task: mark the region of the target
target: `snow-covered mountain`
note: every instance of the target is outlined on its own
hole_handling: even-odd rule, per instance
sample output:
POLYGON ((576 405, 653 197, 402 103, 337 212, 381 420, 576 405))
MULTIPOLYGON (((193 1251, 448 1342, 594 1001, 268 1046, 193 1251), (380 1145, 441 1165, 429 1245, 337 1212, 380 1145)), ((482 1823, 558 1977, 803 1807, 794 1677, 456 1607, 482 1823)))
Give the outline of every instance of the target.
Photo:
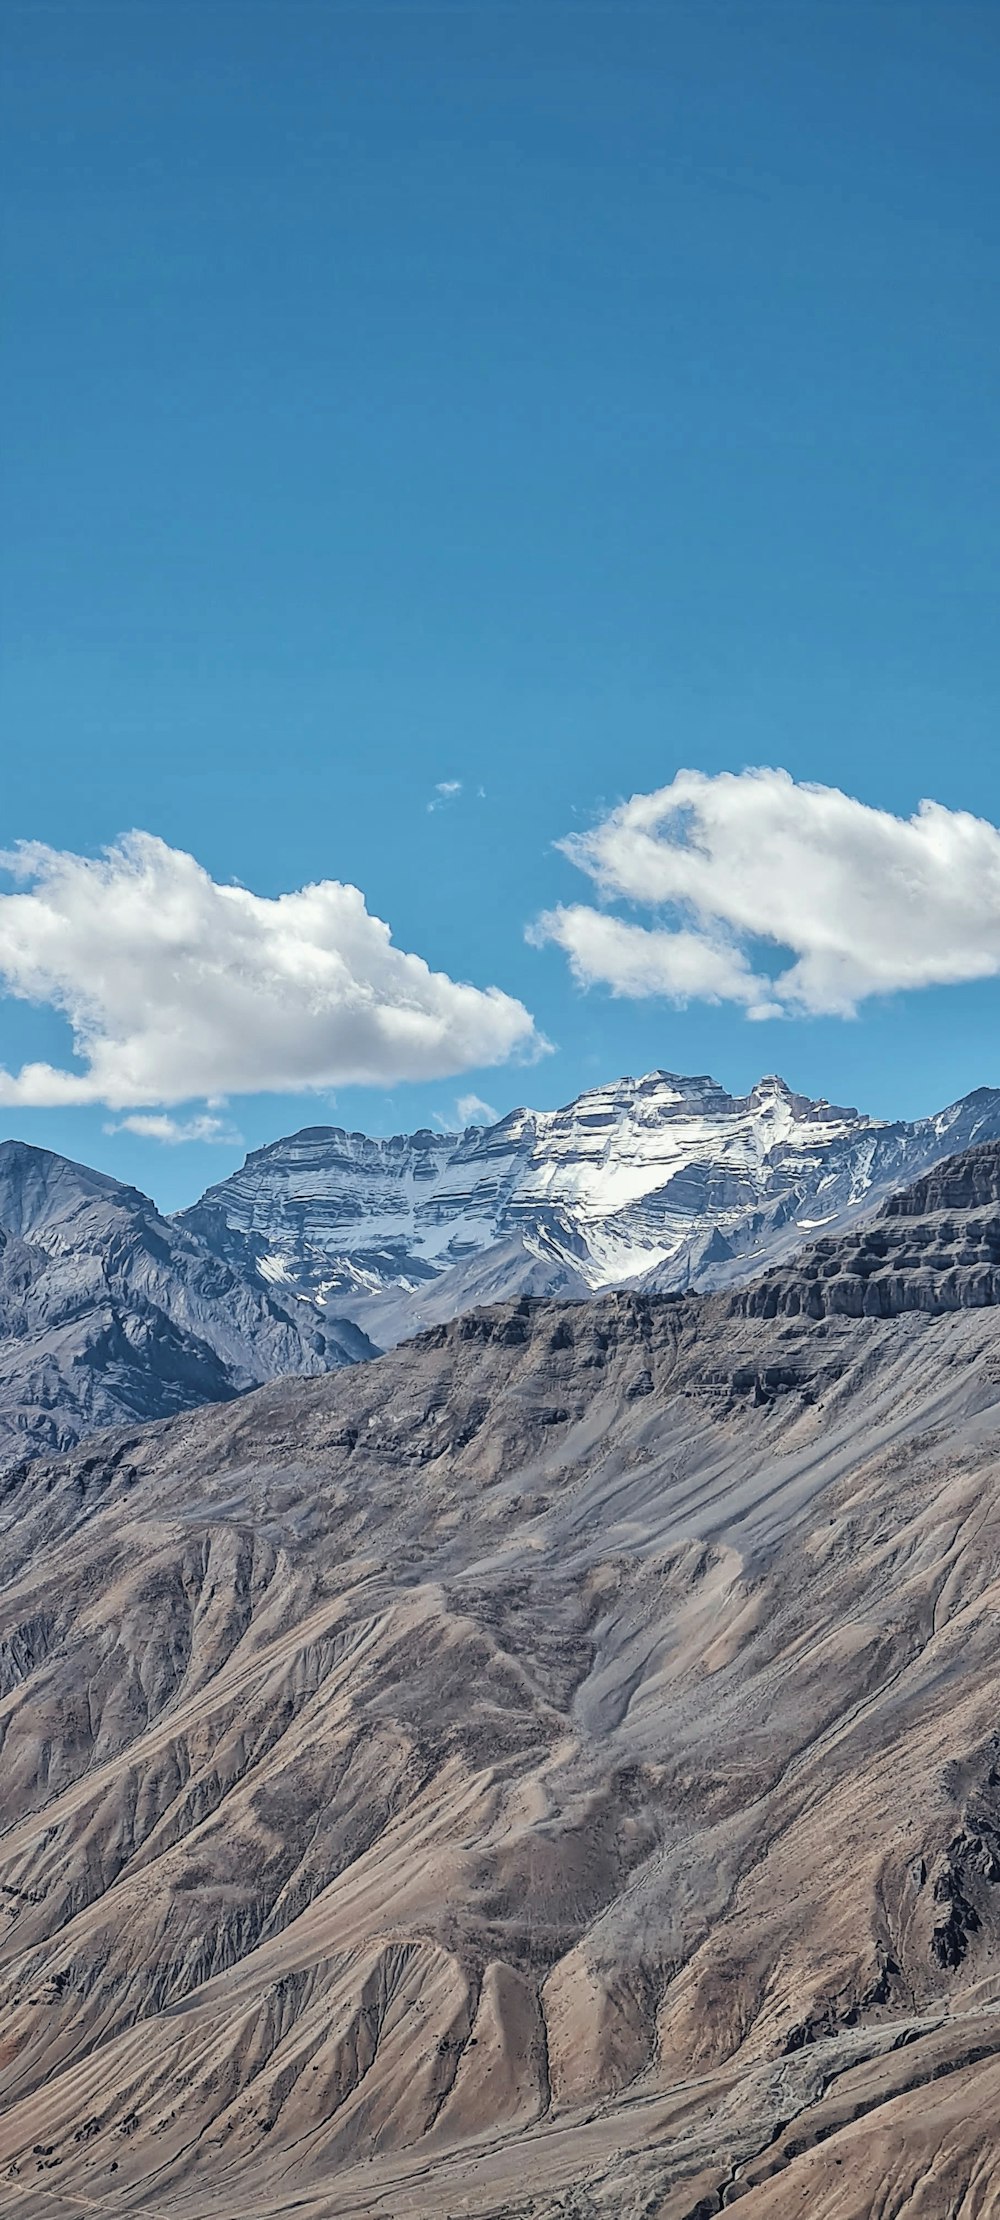
POLYGON ((29 1452, 66 1447, 97 1427, 158 1418, 234 1394, 287 1373, 319 1373, 373 1353, 365 1338, 346 1321, 318 1317, 314 1305, 261 1279, 248 1253, 238 1265, 218 1258, 189 1230, 160 1216, 152 1202, 132 1187, 48 1151, 11 1140, 0 1144, 0 1468, 29 1452))
POLYGON ((764 1079, 745 1097, 732 1097, 713 1082, 659 1073, 592 1090, 558 1112, 515 1111, 492 1127, 378 1139, 313 1127, 258 1151, 191 1209, 169 1221, 137 1190, 44 1150, 16 1142, 0 1144, 0 1469, 26 1451, 65 1446, 97 1427, 162 1417, 289 1373, 316 1373, 362 1358, 426 1325, 516 1294, 580 1297, 625 1284, 662 1291, 745 1280, 864 1215, 955 1152, 1000 1137, 1000 1090, 981 1089, 931 1119, 891 1124, 796 1095, 780 1079, 764 1079))
POLYGON ((492 1126, 376 1139, 334 1127, 311 1127, 252 1153, 240 1171, 212 1188, 180 1221, 219 1256, 237 1265, 248 1257, 272 1283, 348 1314, 382 1345, 478 1302, 521 1293, 579 1295, 630 1283, 664 1291, 687 1286, 712 1287, 752 1275, 808 1242, 820 1227, 835 1231, 949 1154, 1000 1135, 1000 1090, 982 1088, 932 1118, 892 1124, 794 1093, 779 1077, 763 1078, 746 1097, 733 1097, 708 1077, 688 1078, 660 1071, 591 1090, 556 1112, 516 1110, 492 1126))

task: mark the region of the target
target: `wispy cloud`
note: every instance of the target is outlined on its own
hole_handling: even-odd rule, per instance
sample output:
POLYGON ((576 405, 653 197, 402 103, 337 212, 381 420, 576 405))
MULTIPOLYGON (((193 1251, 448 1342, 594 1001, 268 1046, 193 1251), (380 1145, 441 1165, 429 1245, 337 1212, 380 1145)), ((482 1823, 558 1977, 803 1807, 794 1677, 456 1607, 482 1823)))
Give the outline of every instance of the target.
POLYGON ((432 970, 421 957, 394 947, 389 926, 369 913, 360 890, 336 881, 320 882, 271 899, 215 882, 194 858, 145 833, 131 833, 94 860, 28 843, 0 860, 23 890, 0 895, 0 980, 13 995, 61 1011, 69 1020, 81 1069, 31 1063, 15 1074, 0 1071, 0 1103, 32 1105, 103 1102, 113 1109, 141 1109, 247 1093, 435 1079, 542 1053, 545 1045, 524 1005, 494 986, 481 989, 432 970))
POLYGON ((470 1093, 457 1098, 452 1113, 436 1112, 432 1113, 432 1123, 442 1134, 459 1135, 472 1125, 488 1126, 498 1122, 500 1113, 478 1096, 470 1093))
POLYGON ((192 1143, 239 1146, 243 1137, 226 1121, 209 1114, 199 1114, 180 1120, 167 1113, 131 1113, 120 1120, 106 1124, 103 1130, 110 1135, 124 1131, 170 1146, 192 1143))
POLYGON ((992 823, 926 799, 908 820, 868 806, 837 789, 794 782, 784 770, 761 769, 711 776, 686 769, 657 793, 633 796, 587 833, 571 835, 558 844, 608 902, 623 900, 656 913, 646 925, 582 904, 561 906, 537 919, 527 937, 563 947, 581 984, 605 983, 616 995, 736 1002, 750 1018, 810 1014, 852 1015, 866 998, 882 993, 1000 976, 1000 830, 992 823), (773 977, 759 967, 763 943, 794 958, 773 977))
POLYGON ((469 1093, 458 1097, 456 1104, 456 1110, 462 1127, 479 1123, 490 1125, 498 1122, 500 1113, 476 1094, 469 1093))
POLYGON ((426 805, 428 813, 433 813, 456 799, 463 792, 463 782, 459 780, 446 780, 436 783, 433 797, 426 805))

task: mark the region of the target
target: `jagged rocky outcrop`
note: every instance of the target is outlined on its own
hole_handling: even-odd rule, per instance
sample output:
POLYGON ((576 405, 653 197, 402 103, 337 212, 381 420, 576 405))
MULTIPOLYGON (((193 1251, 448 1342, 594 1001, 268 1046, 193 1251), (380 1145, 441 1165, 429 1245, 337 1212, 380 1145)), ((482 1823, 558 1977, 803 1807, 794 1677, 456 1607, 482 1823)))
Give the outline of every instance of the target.
POLYGON ((886 1196, 956 1150, 1000 1135, 1000 1090, 982 1088, 931 1119, 891 1124, 796 1094, 777 1078, 762 1079, 745 1097, 732 1097, 712 1080, 657 1072, 590 1091, 555 1113, 516 1110, 492 1127, 468 1129, 461 1137, 427 1131, 381 1140, 331 1127, 312 1127, 250 1154, 241 1170, 212 1188, 181 1220, 220 1256, 237 1264, 247 1257, 273 1281, 349 1312, 383 1347, 472 1303, 526 1292, 582 1297, 615 1285, 640 1284, 657 1291, 736 1284, 807 1244, 820 1225, 832 1232, 875 1211, 886 1196))
POLYGON ((851 1237, 819 1240, 788 1266, 768 1273, 736 1302, 747 1316, 890 1317, 913 1310, 932 1314, 991 1306, 1000 1300, 1000 1144, 993 1142, 949 1159, 909 1188, 889 1198, 877 1222, 851 1237))
MULTIPOLYGON (((374 1363, 269 1385, 246 1397, 19 1465, 0 1484, 0 2202, 14 2220, 66 2213, 396 2220, 528 2220, 692 2220, 740 2205, 748 2220, 993 2217, 1000 2145, 1000 1306, 767 1315, 729 1291, 700 1296, 625 1290, 582 1304, 526 1297, 440 1324, 374 1363)), ((927 1190, 968 1247, 990 1206, 991 1154, 979 1150, 927 1190)), ((894 1209, 883 1215, 935 1273, 940 1222, 894 1209)))
POLYGON ((764 1080, 745 1098, 731 1098, 711 1081, 659 1073, 594 1091, 558 1113, 521 1112, 459 1138, 426 1132, 385 1142, 318 1127, 254 1153, 241 1170, 171 1222, 133 1188, 13 1141, 0 1147, 0 1461, 30 1445, 65 1446, 91 1428, 224 1399, 272 1376, 335 1367, 476 1306, 518 1294, 580 1300, 618 1283, 656 1292, 736 1284, 770 1260, 789 1259, 753 1299, 789 1315, 967 1304, 990 1299, 991 1248, 952 1254, 952 1276, 929 1279, 916 1250, 881 1229, 859 1239, 854 1260, 828 1246, 845 1222, 864 1223, 903 1177, 927 1174, 955 1140, 998 1138, 1000 1093, 984 1088, 935 1118, 907 1126, 879 1126, 855 1112, 794 1095, 778 1080, 764 1080))
POLYGON ((909 1218, 925 1219, 951 1213, 965 1215, 982 1210, 987 1213, 992 1224, 1000 1214, 1000 1139, 947 1158, 928 1172, 889 1198, 884 1207, 886 1219, 909 1218))
POLYGON ((198 1404, 222 1401, 283 1373, 316 1373, 373 1353, 365 1337, 348 1322, 319 1318, 314 1307, 268 1285, 245 1257, 240 1264, 221 1261, 188 1229, 165 1219, 139 1191, 43 1149, 8 1141, 0 1145, 0 1465, 29 1451, 66 1447, 96 1427, 163 1417, 198 1404))

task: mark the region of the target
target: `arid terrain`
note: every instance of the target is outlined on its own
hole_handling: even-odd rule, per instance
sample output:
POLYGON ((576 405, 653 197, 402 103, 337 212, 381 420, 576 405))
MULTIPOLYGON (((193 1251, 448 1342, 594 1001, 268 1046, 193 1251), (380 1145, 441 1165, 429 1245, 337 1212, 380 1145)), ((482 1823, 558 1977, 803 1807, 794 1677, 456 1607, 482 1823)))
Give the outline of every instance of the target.
POLYGON ((525 1299, 436 1328, 371 1365, 291 1382, 17 1467, 0 1497, 0 2209, 13 2220, 140 2215, 146 2220, 498 2219, 701 2220, 737 2204, 748 2220, 988 2220, 1000 2213, 1000 1147, 946 1166, 865 1233, 828 1241, 739 1294, 692 1299, 617 1294, 578 1305, 525 1299))

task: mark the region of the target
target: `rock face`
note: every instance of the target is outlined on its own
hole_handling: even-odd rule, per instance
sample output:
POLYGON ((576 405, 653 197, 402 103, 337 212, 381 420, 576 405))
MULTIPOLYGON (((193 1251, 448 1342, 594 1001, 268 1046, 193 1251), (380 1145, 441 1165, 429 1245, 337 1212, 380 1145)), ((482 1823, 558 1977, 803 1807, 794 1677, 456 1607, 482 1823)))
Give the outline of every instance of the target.
MULTIPOLYGON (((738 2202, 747 2220, 997 2219, 1000 2154, 1000 1307, 919 1306, 887 1315, 761 1313, 754 1299, 626 1292, 581 1305, 526 1298, 443 1324, 374 1363, 300 1380, 18 1467, 0 1488, 0 2198, 12 2220, 119 2217, 465 2220, 704 2220, 738 2202)), ((927 1192, 970 1250, 991 1210, 996 1151, 949 1165, 927 1192)), ((895 1206, 879 1223, 912 1244, 933 1278, 940 1225, 895 1206)))
POLYGON ((282 1373, 316 1373, 373 1352, 363 1336, 350 1324, 319 1319, 314 1307, 268 1286, 245 1257, 240 1268, 220 1261, 190 1230, 164 1219, 140 1192, 44 1150, 9 1141, 0 1145, 0 1467, 29 1450, 63 1448, 99 1426, 162 1417, 191 1406, 223 1400, 282 1373))
POLYGON ((1000 1301, 1000 1145, 993 1143, 948 1160, 914 1185, 890 1198, 877 1222, 852 1238, 825 1239, 813 1244, 789 1266, 770 1271, 735 1303, 746 1316, 889 1317, 916 1310, 930 1313, 988 1307, 1000 1301))
POLYGON ((778 1078, 763 1079, 746 1097, 731 1097, 712 1080, 657 1072, 592 1091, 558 1112, 515 1111, 491 1128, 470 1128, 459 1137, 429 1131, 382 1141, 328 1127, 311 1128, 251 1154, 240 1172, 210 1190, 181 1220, 223 1259, 252 1262, 266 1277, 349 1313, 383 1347, 478 1300, 523 1293, 581 1296, 631 1283, 662 1291, 733 1284, 802 1247, 820 1225, 836 1232, 956 1149, 1000 1136, 1000 1090, 981 1089, 932 1119, 881 1125, 855 1111, 796 1095, 778 1078))
POLYGON ((1000 1141, 991 1145, 983 1144, 963 1154, 947 1158, 927 1175, 891 1197, 886 1204, 884 1214, 888 1218, 925 1218, 946 1213, 967 1214, 982 1210, 994 1221, 1000 1211, 1000 1141))

